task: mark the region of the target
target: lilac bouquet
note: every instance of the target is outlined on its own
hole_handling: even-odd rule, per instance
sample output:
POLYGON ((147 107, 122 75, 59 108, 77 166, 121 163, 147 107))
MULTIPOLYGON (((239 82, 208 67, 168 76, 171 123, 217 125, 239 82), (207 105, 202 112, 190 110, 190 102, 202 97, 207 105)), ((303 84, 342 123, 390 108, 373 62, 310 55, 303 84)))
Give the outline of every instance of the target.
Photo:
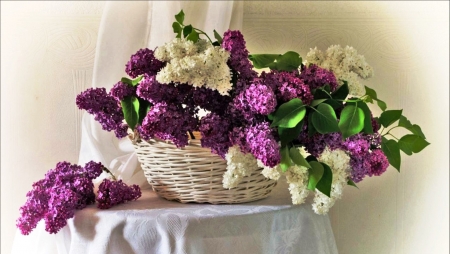
POLYGON ((408 155, 419 152, 429 145, 420 127, 412 123, 402 114, 402 110, 389 110, 373 89, 363 85, 361 81, 373 76, 373 70, 364 57, 351 47, 331 46, 324 52, 316 48, 309 51, 304 62, 298 53, 291 51, 281 54, 249 54, 242 32, 228 30, 222 36, 214 30, 214 41, 203 31, 192 26, 184 24, 184 12, 176 14, 172 28, 176 35, 174 39, 154 49, 141 49, 134 53, 124 69, 130 77, 124 77, 107 93, 104 88, 91 88, 78 95, 76 102, 79 108, 92 113, 106 131, 114 131, 118 139, 127 136, 127 132, 134 141, 156 138, 172 142, 179 148, 186 146, 193 132, 201 132, 201 144, 227 161, 227 170, 223 177, 223 188, 233 188, 245 177, 258 169, 266 177, 277 181, 283 174, 288 182, 293 204, 302 204, 310 194, 314 194, 313 209, 317 214, 325 214, 342 194, 345 185, 355 185, 366 177, 378 176, 385 172, 389 164, 400 170, 401 158, 400 151, 408 155), (376 103, 382 111, 380 117, 374 117, 367 103, 376 103), (392 130, 401 127, 411 132, 401 137, 394 136, 392 130), (259 73, 255 69, 266 69, 259 73))

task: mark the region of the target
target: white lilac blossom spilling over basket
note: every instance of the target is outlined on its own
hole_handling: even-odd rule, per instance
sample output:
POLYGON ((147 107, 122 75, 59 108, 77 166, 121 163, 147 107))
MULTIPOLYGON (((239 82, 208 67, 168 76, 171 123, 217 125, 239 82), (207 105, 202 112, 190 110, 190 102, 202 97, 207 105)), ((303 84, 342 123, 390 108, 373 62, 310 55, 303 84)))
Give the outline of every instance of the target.
MULTIPOLYGON (((289 190, 294 204, 302 204, 309 194, 314 194, 313 209, 317 214, 325 214, 341 195, 345 185, 354 185, 366 177, 379 176, 391 165, 399 171, 401 162, 400 150, 408 155, 419 152, 429 144, 419 126, 412 123, 402 114, 402 110, 389 110, 373 89, 363 85, 361 81, 373 76, 373 70, 353 47, 331 46, 324 52, 314 48, 308 53, 304 63, 298 53, 290 51, 283 54, 248 54, 243 36, 240 31, 226 31, 222 37, 214 30, 214 43, 205 32, 184 23, 184 15, 181 10, 172 26, 177 38, 154 49, 141 49, 134 54, 126 65, 126 72, 131 79, 125 77, 113 87, 108 94, 104 88, 90 88, 77 97, 77 105, 95 116, 105 130, 114 131, 118 138, 126 137, 131 131, 136 144, 146 141, 152 146, 159 140, 169 141, 179 149, 187 149, 192 132, 200 132, 202 147, 221 157, 226 163, 222 183, 224 189, 233 189, 248 177, 259 170, 265 178, 276 181, 284 174, 289 185, 289 190), (374 117, 367 104, 376 102, 382 111, 380 117, 374 117), (394 137, 392 129, 404 127, 410 133, 400 137, 394 137), (270 68, 259 74, 255 69, 270 68), (200 109, 208 113, 200 118, 200 109)), ((175 167, 183 167, 183 160, 169 162, 175 167)), ((169 170, 164 173, 169 178, 177 178, 169 170)), ((172 152, 167 149, 159 151, 170 157, 172 152)), ((187 172, 192 178, 201 181, 200 176, 187 172)), ((156 161, 150 170, 159 170, 156 161)), ((198 157, 191 160, 202 161, 198 157)))

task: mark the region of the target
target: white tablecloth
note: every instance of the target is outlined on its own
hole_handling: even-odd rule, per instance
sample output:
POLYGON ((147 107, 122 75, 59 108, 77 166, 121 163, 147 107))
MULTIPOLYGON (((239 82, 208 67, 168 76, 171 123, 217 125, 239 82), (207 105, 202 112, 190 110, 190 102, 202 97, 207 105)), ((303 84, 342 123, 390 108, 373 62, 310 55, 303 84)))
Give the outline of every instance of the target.
MULTIPOLYGON (((295 207, 291 203, 286 184, 279 183, 268 198, 250 203, 230 205, 184 204, 163 200, 150 190, 144 190, 142 196, 139 200, 120 205, 107 210, 101 210, 92 205, 75 213, 75 217, 56 235, 42 235, 41 239, 36 239, 37 231, 28 236, 17 235, 12 253, 62 253, 79 254, 90 253, 94 254, 109 253, 182 253, 209 254, 222 253, 231 254, 244 253, 248 254, 265 253, 338 253, 328 217, 314 214, 309 203, 295 207)), ((43 230, 41 225, 36 230, 43 230)))

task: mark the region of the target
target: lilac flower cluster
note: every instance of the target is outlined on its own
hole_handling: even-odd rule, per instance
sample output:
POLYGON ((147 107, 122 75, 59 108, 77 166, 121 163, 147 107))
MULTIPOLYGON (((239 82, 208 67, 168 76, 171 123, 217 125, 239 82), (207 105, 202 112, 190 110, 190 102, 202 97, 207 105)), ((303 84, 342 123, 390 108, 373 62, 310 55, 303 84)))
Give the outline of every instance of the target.
POLYGON ((111 96, 113 96, 117 101, 121 101, 122 100, 127 96, 134 96, 136 93, 136 88, 129 85, 120 81, 117 83, 116 83, 110 91, 111 96))
POLYGON ((335 76, 332 72, 325 69, 321 68, 316 65, 311 65, 308 67, 304 67, 301 72, 300 77, 303 81, 303 82, 309 86, 311 90, 327 85, 331 86, 330 87, 331 92, 335 91, 338 86, 338 83, 335 76))
POLYGON ((214 113, 210 113, 202 118, 200 124, 199 130, 202 136, 201 143, 202 147, 206 147, 211 148, 212 152, 224 158, 228 150, 231 145, 230 139, 228 138, 228 134, 231 126, 231 122, 227 118, 221 117, 214 113))
POLYGON ((131 58, 126 65, 126 72, 130 77, 135 78, 142 74, 156 75, 158 71, 162 69, 165 65, 165 63, 160 61, 154 57, 154 51, 147 48, 145 48, 137 51, 131 58))
POLYGON ((188 142, 188 131, 198 129, 198 119, 191 114, 188 109, 177 105, 162 102, 154 104, 144 119, 140 128, 139 128, 141 136, 146 137, 156 137, 165 140, 171 140, 178 148, 184 147, 188 142))
POLYGON ((239 94, 234 98, 234 104, 235 108, 244 112, 250 112, 254 114, 258 114, 267 115, 275 111, 277 105, 277 101, 272 89, 262 84, 253 84, 239 94))
POLYGON ((127 136, 127 126, 123 124, 124 116, 120 105, 116 98, 111 95, 107 93, 105 88, 90 88, 80 94, 76 98, 76 104, 80 109, 84 109, 89 113, 95 116, 95 120, 99 122, 104 130, 110 131, 114 130, 117 138, 122 138, 127 136))
POLYGON ((133 185, 129 186, 122 182, 122 180, 115 181, 111 181, 105 178, 99 186, 98 193, 96 200, 98 203, 97 207, 101 209, 107 209, 113 206, 124 203, 130 201, 137 200, 141 195, 141 191, 138 185, 133 185))
POLYGON ((253 70, 253 66, 248 58, 248 51, 245 46, 246 44, 243 36, 241 32, 237 30, 231 31, 233 30, 227 30, 223 36, 222 47, 230 53, 230 57, 228 61, 228 65, 235 71, 239 73, 240 78, 247 80, 250 80, 257 76, 257 73, 253 70))
POLYGON ((261 77, 266 85, 272 88, 272 90, 277 94, 277 99, 281 102, 285 102, 289 101, 294 98, 298 98, 302 100, 303 104, 308 105, 312 102, 313 98, 310 87, 304 83, 304 82, 299 76, 297 71, 287 72, 282 72, 272 71, 268 73, 262 72, 261 77))
POLYGON ((189 96, 193 87, 186 84, 179 84, 176 86, 173 84, 162 84, 157 81, 155 76, 145 75, 143 79, 140 83, 137 89, 137 95, 141 98, 147 100, 152 103, 160 103, 164 102, 169 103, 176 103, 180 104, 184 103, 189 96))
POLYGON ((17 221, 17 226, 20 230, 22 234, 27 235, 36 227, 38 222, 42 219, 45 221, 45 230, 50 233, 56 233, 67 224, 67 220, 73 217, 75 209, 82 209, 88 205, 95 203, 95 198, 92 180, 100 175, 103 168, 102 164, 91 161, 86 164, 84 168, 77 165, 72 165, 67 162, 61 162, 57 164, 55 169, 51 169, 46 173, 45 178, 37 182, 32 185, 32 190, 27 193, 27 200, 24 206, 20 207, 20 216, 17 221))
MULTIPOLYGON (((95 203, 96 199, 94 192, 94 185, 92 180, 98 177, 104 170, 109 172, 102 164, 92 161, 86 163, 84 167, 64 161, 57 163, 56 167, 48 171, 43 179, 33 183, 32 190, 27 193, 27 201, 20 209, 20 216, 17 220, 17 226, 23 235, 28 235, 37 225, 40 220, 44 220, 45 224, 45 230, 50 233, 56 233, 62 228, 67 225, 67 220, 73 217, 76 210, 81 210, 87 206, 95 203)), ((112 182, 105 178, 101 184, 97 199, 99 208, 104 209, 109 208, 114 205, 139 198, 141 194, 139 186, 134 185, 129 187, 120 181, 116 182, 112 182)))

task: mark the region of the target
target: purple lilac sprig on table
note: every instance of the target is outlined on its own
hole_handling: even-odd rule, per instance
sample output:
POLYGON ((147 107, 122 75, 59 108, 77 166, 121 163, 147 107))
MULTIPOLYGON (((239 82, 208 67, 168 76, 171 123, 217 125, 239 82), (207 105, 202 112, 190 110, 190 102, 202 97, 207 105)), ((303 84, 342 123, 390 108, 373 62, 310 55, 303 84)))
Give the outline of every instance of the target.
POLYGON ((98 194, 96 200, 98 203, 97 207, 101 209, 107 209, 119 204, 126 203, 124 202, 130 201, 137 200, 142 194, 140 189, 138 185, 134 185, 128 186, 121 180, 116 181, 112 181, 108 179, 104 179, 102 183, 99 186, 98 194))
POLYGON ((44 218, 46 225, 46 231, 53 233, 57 232, 66 225, 67 219, 72 218, 74 210, 83 208, 95 202, 95 198, 92 180, 100 175, 103 167, 100 163, 96 163, 91 161, 83 167, 65 162, 58 163, 55 168, 50 170, 45 174, 45 178, 37 182, 32 185, 32 190, 27 193, 27 201, 20 209, 20 216, 17 222, 17 226, 20 230, 22 234, 27 235, 35 228, 40 220, 44 218))
MULTIPOLYGON (((86 163, 84 167, 64 161, 57 164, 55 168, 48 171, 43 179, 33 183, 32 188, 27 194, 27 201, 20 209, 20 216, 17 220, 16 225, 23 235, 28 235, 37 225, 40 220, 44 220, 45 224, 45 230, 50 233, 56 233, 65 226, 67 225, 67 220, 74 217, 76 211, 84 208, 89 205, 94 204, 96 200, 94 190, 94 185, 92 180, 98 177, 104 171, 110 172, 100 163, 92 161, 86 163)), ((133 192, 133 200, 140 198, 140 190, 138 186, 132 186, 133 192)), ((129 198, 124 193, 121 198, 129 198)), ((120 203, 111 203, 109 207, 120 203)), ((98 206, 103 208, 104 204, 98 206)))

